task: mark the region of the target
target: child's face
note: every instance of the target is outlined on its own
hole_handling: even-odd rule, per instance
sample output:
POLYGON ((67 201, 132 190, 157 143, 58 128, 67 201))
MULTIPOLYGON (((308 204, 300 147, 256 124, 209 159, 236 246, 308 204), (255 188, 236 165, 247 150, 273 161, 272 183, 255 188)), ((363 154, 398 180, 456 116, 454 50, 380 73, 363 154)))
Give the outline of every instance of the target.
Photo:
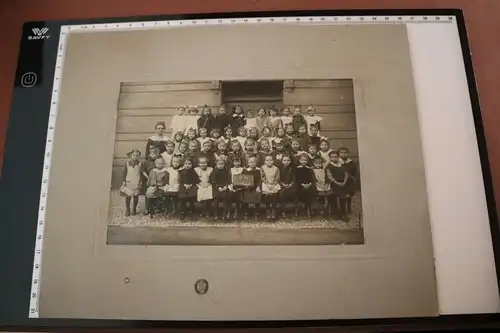
POLYGON ((317 153, 317 149, 316 146, 309 146, 308 149, 309 153, 312 155, 316 154, 317 153))
POLYGON ((329 147, 327 142, 324 141, 320 143, 320 147, 321 151, 325 152, 328 151, 329 147))
POLYGON ((233 161, 233 165, 236 169, 237 168, 241 167, 241 161, 239 160, 235 160, 233 161))
POLYGON ((196 151, 197 149, 197 144, 194 142, 190 142, 189 145, 189 150, 192 151, 196 151))
POLYGON ((338 162, 339 155, 336 153, 331 153, 329 156, 331 162, 336 163, 338 162))
POLYGON ((258 116, 262 117, 266 116, 264 115, 266 114, 264 109, 259 109, 258 112, 258 116))
POLYGON ((196 138, 196 133, 193 131, 188 131, 187 136, 188 139, 191 140, 196 138))
POLYGON ((253 112, 249 111, 247 113, 247 118, 253 118, 254 117, 253 112))
POLYGON ((227 128, 225 132, 226 136, 227 137, 232 137, 232 129, 228 128, 228 130, 227 128))
POLYGON ((174 168, 178 168, 180 166, 180 162, 179 158, 174 158, 172 161, 172 167, 174 168))
POLYGON ((222 105, 219 109, 219 114, 223 115, 221 114, 226 114, 226 108, 223 106, 222 105))
POLYGON ((131 158, 133 161, 138 161, 140 156, 141 155, 137 152, 133 152, 135 153, 132 153, 131 158))
POLYGON ((258 136, 258 133, 256 129, 251 129, 250 132, 250 136, 255 138, 256 137, 258 136))
POLYGON ((314 116, 315 112, 316 111, 312 108, 309 108, 307 111, 308 115, 310 116, 314 116))
POLYGON ((235 109, 235 113, 238 114, 242 113, 242 109, 241 106, 236 106, 235 109))
POLYGON ((203 149, 206 153, 207 152, 211 149, 211 143, 209 142, 205 142, 203 145, 203 149))
POLYGON ((289 166, 291 163, 291 158, 288 156, 284 156, 282 159, 282 164, 285 166, 289 166))
POLYGON ((180 144, 179 146, 179 150, 181 153, 185 153, 187 150, 187 145, 185 144, 180 144))
POLYGON ((264 128, 262 132, 263 136, 267 136, 266 137, 270 136, 271 132, 269 128, 264 128))
POLYGON ((274 162, 272 157, 270 156, 266 156, 265 161, 266 166, 270 167, 274 165, 273 164, 274 162))
POLYGON ((188 160, 185 160, 184 164, 184 168, 186 169, 190 169, 192 168, 192 164, 191 160, 187 159, 188 160))
POLYGON ((269 145, 270 146, 268 141, 267 140, 263 140, 259 143, 261 144, 261 148, 264 149, 269 149, 269 145))
POLYGON ((306 131, 306 127, 302 126, 300 127, 299 128, 299 134, 304 134, 308 131, 306 131))
POLYGON ((314 126, 310 128, 310 132, 312 136, 316 136, 318 133, 318 128, 315 126, 314 126))
POLYGON ((246 136, 246 130, 244 128, 240 128, 239 131, 239 136, 244 137, 246 136))
POLYGON ((208 136, 208 133, 206 129, 201 129, 200 132, 200 137, 205 138, 208 136))
POLYGON ((245 145, 245 149, 248 151, 252 151, 254 148, 254 143, 251 141, 247 141, 245 145))
POLYGON ((283 116, 289 116, 290 114, 290 109, 288 108, 284 108, 283 111, 283 116))
POLYGON ((304 166, 307 165, 308 161, 308 158, 304 156, 301 156, 299 160, 300 165, 304 166))
POLYGON ((164 167, 164 163, 163 159, 159 158, 158 158, 155 160, 155 164, 156 168, 161 169, 164 167))
POLYGON ((231 150, 236 152, 237 150, 238 152, 240 150, 240 146, 238 142, 233 142, 231 145, 231 150))
MULTIPOLYGON (((153 160, 157 160, 155 159, 159 156, 157 152, 155 150, 154 152, 150 152, 150 159, 153 160)), ((134 159, 134 155, 135 154, 136 154, 138 153, 134 153, 134 154, 132 154, 132 159, 134 159)))
POLYGON ((191 116, 196 116, 198 112, 198 110, 193 108, 194 109, 191 109, 189 113, 190 113, 191 116))
POLYGON ((218 169, 224 169, 224 162, 220 160, 218 162, 217 160, 216 167, 218 169))
POLYGON ((181 107, 177 109, 177 114, 181 116, 184 115, 185 111, 185 108, 181 107))
POLYGON ((174 145, 171 143, 170 143, 166 145, 166 150, 168 154, 172 154, 174 150, 174 145))
POLYGON ((157 133, 161 135, 164 133, 165 129, 166 128, 162 125, 157 125, 156 128, 157 133))
POLYGON ((204 108, 203 110, 203 114, 206 116, 211 115, 211 109, 209 108, 204 108))
POLYGON ((314 167, 317 168, 322 168, 323 166, 323 164, 321 160, 317 159, 315 159, 314 163, 314 167))
POLYGON ((255 157, 251 157, 248 161, 249 167, 254 168, 256 167, 257 162, 255 157))
POLYGON ((270 109, 269 113, 271 117, 272 115, 273 117, 277 115, 277 111, 274 109, 270 109))
POLYGON ((286 133, 289 134, 293 134, 294 131, 293 126, 294 125, 287 125, 286 129, 286 133))
POLYGON ((182 141, 183 137, 183 135, 179 133, 175 135, 175 140, 178 141, 182 141))
POLYGON ((199 167, 202 169, 206 169, 208 165, 208 163, 206 158, 201 158, 199 161, 199 167))
POLYGON ((278 128, 277 132, 277 136, 281 137, 285 135, 285 131, 284 128, 280 127, 281 128, 278 128))
POLYGON ((226 151, 227 147, 226 143, 222 142, 220 142, 217 147, 219 148, 217 149, 221 152, 222 152, 226 151))
POLYGON ((284 150, 284 146, 283 143, 280 143, 276 144, 276 150, 280 152, 282 152, 284 150))
POLYGON ((291 147, 294 151, 298 151, 300 148, 300 143, 296 141, 294 141, 291 143, 291 147))
POLYGON ((220 134, 219 131, 215 131, 213 132, 212 133, 212 137, 215 138, 219 138, 220 134))
POLYGON ((301 113, 301 108, 299 107, 295 107, 294 110, 294 114, 297 115, 301 113))
POLYGON ((343 149, 341 150, 340 150, 339 154, 340 158, 345 159, 347 159, 348 155, 348 151, 344 149, 343 149))

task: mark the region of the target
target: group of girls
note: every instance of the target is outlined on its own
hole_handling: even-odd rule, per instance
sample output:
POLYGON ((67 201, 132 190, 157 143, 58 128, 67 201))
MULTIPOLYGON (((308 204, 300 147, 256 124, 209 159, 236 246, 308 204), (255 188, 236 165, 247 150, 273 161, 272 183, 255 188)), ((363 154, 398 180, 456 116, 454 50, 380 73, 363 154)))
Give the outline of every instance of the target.
POLYGON ((141 161, 141 152, 135 148, 128 153, 129 159, 124 168, 121 192, 125 197, 126 216, 137 214, 138 195, 146 195, 146 214, 153 216, 158 213, 184 218, 188 215, 194 217, 197 211, 201 217, 209 216, 218 219, 260 218, 261 212, 261 203, 265 203, 265 218, 272 219, 289 214, 311 217, 317 213, 348 222, 351 211, 351 199, 359 188, 358 169, 355 162, 350 158, 348 148, 331 149, 327 138, 320 136, 322 117, 316 116, 314 107, 308 107, 306 116, 302 115, 301 106, 295 106, 292 116, 289 108, 284 108, 279 116, 276 108, 258 110, 256 118, 249 110, 245 116, 240 106, 234 107, 232 114, 227 114, 224 106, 219 107, 219 115, 213 116, 210 107, 205 106, 200 117, 196 107, 180 107, 171 122, 172 136, 165 135, 166 124, 160 121, 156 125, 157 134, 149 138, 146 147, 146 159, 141 161), (242 183, 241 179, 246 179, 248 183, 242 183))

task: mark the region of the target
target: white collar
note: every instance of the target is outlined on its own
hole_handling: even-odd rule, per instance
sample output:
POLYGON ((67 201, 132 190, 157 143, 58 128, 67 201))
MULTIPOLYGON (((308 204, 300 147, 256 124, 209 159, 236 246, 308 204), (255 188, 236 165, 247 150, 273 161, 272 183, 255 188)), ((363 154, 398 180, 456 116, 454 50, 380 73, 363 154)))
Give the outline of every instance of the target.
POLYGON ((307 166, 298 165, 297 168, 309 168, 310 170, 310 167, 306 165, 307 166))
POLYGON ((157 135, 154 135, 149 138, 150 139, 154 141, 167 141, 168 139, 168 137, 164 135, 164 136, 161 137, 157 135))
POLYGON ((353 160, 349 158, 348 157, 345 161, 341 159, 340 160, 342 164, 348 163, 352 161, 353 160))
POLYGON ((336 167, 341 167, 342 165, 342 163, 340 162, 334 163, 330 161, 330 165, 331 164, 336 167))
POLYGON ((250 167, 249 167, 245 170, 250 171, 260 170, 259 167, 255 167, 255 169, 253 169, 250 167))

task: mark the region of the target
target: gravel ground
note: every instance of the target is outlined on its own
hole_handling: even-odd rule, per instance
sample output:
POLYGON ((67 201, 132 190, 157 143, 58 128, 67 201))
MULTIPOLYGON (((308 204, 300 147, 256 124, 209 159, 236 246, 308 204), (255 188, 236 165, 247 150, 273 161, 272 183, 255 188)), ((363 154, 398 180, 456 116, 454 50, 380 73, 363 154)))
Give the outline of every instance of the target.
POLYGON ((138 214, 134 216, 125 217, 125 199, 119 195, 119 190, 113 190, 111 193, 111 204, 109 225, 125 227, 161 227, 165 228, 172 227, 229 227, 268 228, 292 229, 315 228, 322 228, 347 229, 360 228, 362 215, 361 212, 361 203, 359 194, 354 197, 352 201, 352 208, 353 212, 350 216, 350 221, 349 223, 320 216, 309 219, 302 217, 280 218, 274 221, 264 221, 263 215, 256 221, 251 219, 247 220, 227 221, 217 221, 212 218, 202 218, 196 217, 196 221, 191 221, 188 219, 182 221, 177 218, 168 217, 161 214, 157 214, 152 218, 143 214, 144 210, 144 196, 140 196, 138 207, 138 214))

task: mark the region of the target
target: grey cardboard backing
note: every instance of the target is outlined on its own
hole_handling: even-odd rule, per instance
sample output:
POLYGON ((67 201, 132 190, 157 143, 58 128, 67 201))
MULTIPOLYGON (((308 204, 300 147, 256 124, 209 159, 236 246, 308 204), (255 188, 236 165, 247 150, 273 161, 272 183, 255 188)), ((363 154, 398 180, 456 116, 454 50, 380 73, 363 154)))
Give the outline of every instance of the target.
POLYGON ((48 196, 40 296, 40 317, 47 318, 161 319, 166 320, 259 320, 404 317, 437 315, 438 309, 424 168, 408 41, 404 25, 336 26, 267 25, 176 28, 158 30, 87 33, 73 33, 69 36, 64 66, 48 196), (363 204, 365 245, 343 246, 107 246, 106 238, 114 144, 120 82, 259 79, 288 79, 308 79, 353 78, 354 84, 363 204), (202 297, 194 292, 195 281, 200 278, 208 279, 210 291, 202 297))

